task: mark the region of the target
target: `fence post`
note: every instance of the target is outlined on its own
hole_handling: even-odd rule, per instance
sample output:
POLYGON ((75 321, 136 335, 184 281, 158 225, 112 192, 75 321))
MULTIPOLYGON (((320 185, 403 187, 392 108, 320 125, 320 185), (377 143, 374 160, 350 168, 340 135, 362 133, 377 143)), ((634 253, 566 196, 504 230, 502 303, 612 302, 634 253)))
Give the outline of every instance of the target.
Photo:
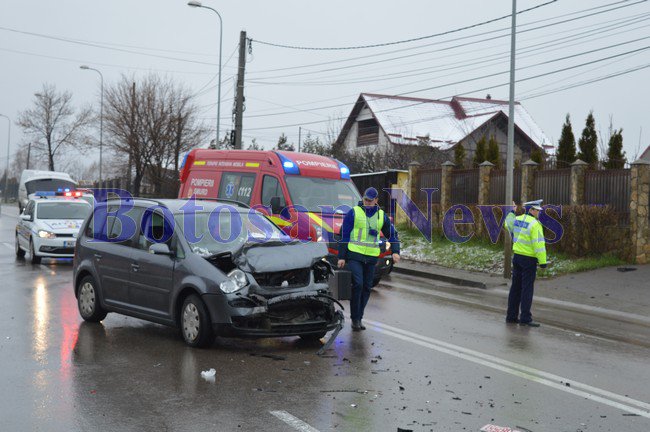
POLYGON ((650 262, 650 244, 649 240, 650 230, 649 212, 650 188, 650 162, 642 159, 639 159, 631 164, 631 188, 630 211, 630 219, 632 242, 632 254, 637 264, 645 264, 650 262))
MULTIPOLYGON (((410 199, 414 202, 419 206, 420 202, 420 191, 417 189, 420 183, 419 179, 419 175, 420 163, 414 161, 409 163, 408 170, 408 188, 410 199)), ((413 228, 413 224, 411 218, 407 216, 407 225, 411 228, 413 228)))
MULTIPOLYGON (((521 177, 521 197, 515 197, 515 199, 520 198, 522 203, 527 202, 533 199, 535 193, 534 189, 535 181, 535 173, 539 166, 539 164, 530 159, 523 163, 521 177)), ((505 203, 509 205, 511 203, 505 203)))
MULTIPOLYGON (((488 161, 483 161, 479 166, 479 184, 478 201, 478 205, 485 205, 489 204, 490 184, 490 178, 491 172, 494 167, 494 164, 488 161)), ((475 228, 478 237, 482 236, 483 232, 484 225, 478 218, 475 222, 475 228)))
POLYGON ((451 207, 452 172, 455 165, 450 161, 447 161, 442 164, 441 181, 441 215, 444 215, 447 210, 451 207))
POLYGON ((570 191, 570 203, 572 206, 584 204, 585 196, 585 176, 586 170, 590 165, 579 159, 571 164, 570 191))

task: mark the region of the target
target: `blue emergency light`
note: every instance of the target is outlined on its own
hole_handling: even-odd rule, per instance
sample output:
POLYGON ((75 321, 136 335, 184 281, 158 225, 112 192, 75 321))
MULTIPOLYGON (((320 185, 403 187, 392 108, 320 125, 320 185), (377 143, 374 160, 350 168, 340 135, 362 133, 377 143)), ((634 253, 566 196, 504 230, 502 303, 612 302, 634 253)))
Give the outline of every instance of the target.
MULTIPOLYGON (((52 191, 38 191, 34 193, 35 196, 40 197, 52 196, 56 196, 56 192, 52 191)), ((61 189, 58 190, 61 191, 61 189)))
POLYGON ((341 162, 337 160, 339 167, 341 175, 341 179, 350 179, 350 171, 348 167, 344 164, 341 162))
POLYGON ((283 168, 286 174, 300 175, 300 171, 299 167, 295 163, 285 156, 281 154, 276 152, 282 163, 283 168))

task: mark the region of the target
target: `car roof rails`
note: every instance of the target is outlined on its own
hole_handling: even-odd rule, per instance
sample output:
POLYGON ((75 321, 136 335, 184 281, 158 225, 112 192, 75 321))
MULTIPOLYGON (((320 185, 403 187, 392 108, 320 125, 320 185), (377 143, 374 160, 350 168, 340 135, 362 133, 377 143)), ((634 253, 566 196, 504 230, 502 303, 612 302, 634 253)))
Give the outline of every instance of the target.
POLYGON ((207 198, 209 197, 203 198, 204 197, 200 198, 194 198, 198 201, 211 201, 219 203, 220 202, 229 204, 233 204, 243 208, 250 209, 249 205, 240 201, 228 199, 218 198, 207 198))

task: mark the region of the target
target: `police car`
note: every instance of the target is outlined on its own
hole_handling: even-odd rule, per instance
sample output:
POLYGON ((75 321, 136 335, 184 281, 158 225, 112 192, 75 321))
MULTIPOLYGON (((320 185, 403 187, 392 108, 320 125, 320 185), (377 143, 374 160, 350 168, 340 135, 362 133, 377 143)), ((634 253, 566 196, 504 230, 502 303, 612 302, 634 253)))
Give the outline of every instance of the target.
POLYGON ((83 193, 69 190, 60 192, 36 192, 27 204, 16 227, 15 244, 16 257, 23 257, 29 252, 32 264, 39 264, 42 257, 59 258, 66 258, 73 257, 76 240, 80 228, 84 220, 92 212, 92 207, 87 201, 80 199, 83 193))

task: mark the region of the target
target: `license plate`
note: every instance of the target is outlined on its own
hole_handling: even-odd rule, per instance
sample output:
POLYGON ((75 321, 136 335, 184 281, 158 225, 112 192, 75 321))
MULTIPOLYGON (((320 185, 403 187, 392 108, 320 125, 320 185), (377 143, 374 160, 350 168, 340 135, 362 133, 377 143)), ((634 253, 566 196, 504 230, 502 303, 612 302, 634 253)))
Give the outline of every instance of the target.
POLYGON ((74 241, 64 241, 64 247, 68 248, 70 247, 74 247, 76 242, 74 241))

